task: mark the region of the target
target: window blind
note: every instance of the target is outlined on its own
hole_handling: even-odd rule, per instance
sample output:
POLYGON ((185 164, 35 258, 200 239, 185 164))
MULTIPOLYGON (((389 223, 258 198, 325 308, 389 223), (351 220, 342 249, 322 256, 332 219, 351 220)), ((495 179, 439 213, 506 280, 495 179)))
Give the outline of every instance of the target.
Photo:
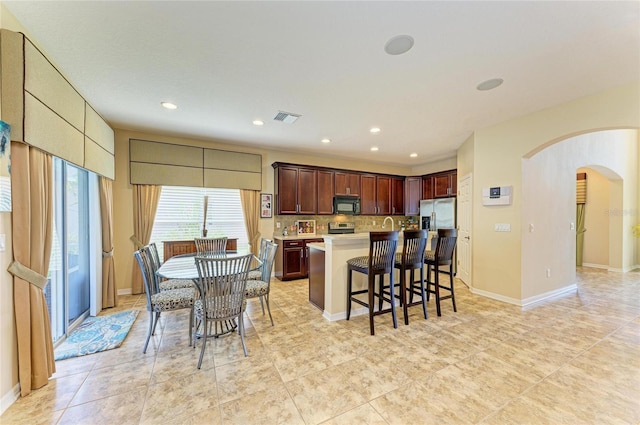
POLYGON ((207 237, 220 237, 237 238, 238 249, 248 249, 248 241, 240 198, 240 190, 234 189, 163 186, 160 198, 150 241, 155 242, 158 248, 160 258, 164 258, 162 241, 181 240, 189 240, 201 236, 204 219, 204 200, 206 195, 208 199, 206 226, 208 232, 207 237))

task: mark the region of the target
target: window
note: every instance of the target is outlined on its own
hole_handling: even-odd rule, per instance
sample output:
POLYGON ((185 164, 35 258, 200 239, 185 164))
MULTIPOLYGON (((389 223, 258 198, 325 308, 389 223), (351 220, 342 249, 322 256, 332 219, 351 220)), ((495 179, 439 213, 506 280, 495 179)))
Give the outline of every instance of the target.
POLYGON ((159 251, 160 258, 164 257, 162 241, 181 240, 188 240, 201 237, 204 220, 204 199, 208 197, 208 202, 206 226, 208 232, 206 237, 219 237, 238 238, 238 249, 248 249, 248 241, 240 198, 240 191, 236 189, 225 189, 182 187, 163 186, 154 223, 150 242, 155 242, 159 251))
POLYGON ((58 158, 54 158, 53 167, 53 230, 51 255, 48 276, 49 281, 44 290, 50 318, 53 342, 57 342, 89 313, 90 303, 90 252, 89 185, 89 172, 74 166, 58 158))

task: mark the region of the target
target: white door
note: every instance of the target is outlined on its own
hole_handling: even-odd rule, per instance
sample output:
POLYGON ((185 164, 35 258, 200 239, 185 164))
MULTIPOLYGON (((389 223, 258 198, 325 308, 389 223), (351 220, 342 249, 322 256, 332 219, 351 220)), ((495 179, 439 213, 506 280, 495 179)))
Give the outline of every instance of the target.
POLYGON ((457 260, 458 266, 457 271, 457 275, 467 286, 472 287, 471 274, 471 232, 472 222, 471 218, 472 206, 472 175, 468 174, 459 181, 458 206, 458 230, 457 253, 457 260))

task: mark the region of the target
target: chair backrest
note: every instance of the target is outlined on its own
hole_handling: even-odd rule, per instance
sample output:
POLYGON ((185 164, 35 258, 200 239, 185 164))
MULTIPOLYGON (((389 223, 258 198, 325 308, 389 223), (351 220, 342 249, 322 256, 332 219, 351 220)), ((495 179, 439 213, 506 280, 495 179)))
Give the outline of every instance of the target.
POLYGON ((457 239, 457 229, 438 229, 438 236, 435 253, 435 260, 440 264, 450 264, 452 260, 453 254, 457 239))
POLYGON ((389 232, 370 232, 369 268, 370 271, 381 273, 390 273, 394 268, 395 260, 395 256, 398 240, 398 231, 391 231, 389 232))
POLYGON ((203 303, 204 310, 209 318, 222 319, 239 316, 242 312, 247 276, 253 255, 249 254, 244 256, 231 258, 222 258, 200 257, 196 256, 195 261, 199 276, 198 287, 203 303))
POLYGON ((260 260, 262 261, 261 272, 261 280, 268 283, 270 282, 272 270, 277 250, 278 244, 270 242, 266 246, 264 252, 264 256, 260 260))
POLYGON ((160 267, 161 264, 157 247, 155 243, 151 243, 147 246, 156 270, 160 267))
POLYGON ((134 256, 140 268, 145 288, 145 292, 147 300, 147 309, 151 309, 151 296, 158 292, 157 285, 157 281, 155 278, 155 271, 148 250, 146 247, 134 252, 134 256))
POLYGON ((197 253, 218 253, 226 251, 227 237, 222 237, 218 238, 194 238, 197 253))
POLYGON ((427 231, 423 229, 424 230, 405 230, 403 236, 404 242, 403 242, 402 265, 408 269, 411 268, 422 268, 424 264, 424 259, 427 237, 427 231))
POLYGON ((265 256, 268 244, 272 243, 272 241, 268 239, 264 238, 261 238, 260 246, 258 256, 258 257, 262 262, 263 257, 265 256))

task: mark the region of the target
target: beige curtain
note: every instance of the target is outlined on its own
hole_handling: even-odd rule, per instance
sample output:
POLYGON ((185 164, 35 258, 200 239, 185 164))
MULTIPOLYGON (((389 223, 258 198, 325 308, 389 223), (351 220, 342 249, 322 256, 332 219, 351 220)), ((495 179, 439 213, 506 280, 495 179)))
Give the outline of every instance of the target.
POLYGON ((113 184, 112 180, 100 176, 100 197, 101 219, 102 243, 102 308, 113 307, 117 307, 117 288, 115 278, 115 270, 113 256, 113 184))
POLYGON ((245 225, 252 253, 257 256, 259 249, 261 235, 259 231, 260 209, 260 192, 251 190, 240 190, 240 197, 245 219, 245 225))
MULTIPOLYGON (((162 188, 161 186, 151 185, 133 185, 133 211, 134 233, 130 238, 134 244, 136 250, 149 243, 151 235, 156 212, 162 188)), ((132 267, 132 294, 138 294, 144 292, 142 277, 139 267, 132 267)))
POLYGON ((23 397, 28 395, 32 390, 44 386, 55 371, 55 365, 49 315, 43 290, 46 285, 52 242, 52 209, 53 205, 52 162, 51 156, 25 144, 12 142, 11 150, 12 176, 11 180, 13 200, 12 226, 14 261, 8 269, 14 276, 14 308, 18 349, 18 376, 23 397))

